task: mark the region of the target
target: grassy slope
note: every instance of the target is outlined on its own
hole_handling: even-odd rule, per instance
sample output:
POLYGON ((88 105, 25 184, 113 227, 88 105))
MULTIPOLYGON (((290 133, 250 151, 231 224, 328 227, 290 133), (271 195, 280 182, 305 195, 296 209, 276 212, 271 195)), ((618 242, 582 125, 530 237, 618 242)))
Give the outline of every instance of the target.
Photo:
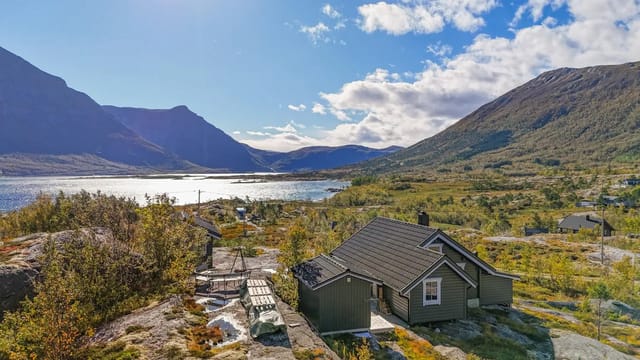
POLYGON ((559 159, 563 163, 585 165, 613 161, 632 161, 640 157, 640 134, 637 130, 640 125, 640 62, 620 65, 573 69, 564 68, 548 72, 481 107, 444 131, 383 159, 377 159, 366 163, 360 168, 375 172, 391 172, 432 169, 437 166, 458 167, 469 165, 475 168, 505 160, 530 164, 536 157, 544 160, 559 159))

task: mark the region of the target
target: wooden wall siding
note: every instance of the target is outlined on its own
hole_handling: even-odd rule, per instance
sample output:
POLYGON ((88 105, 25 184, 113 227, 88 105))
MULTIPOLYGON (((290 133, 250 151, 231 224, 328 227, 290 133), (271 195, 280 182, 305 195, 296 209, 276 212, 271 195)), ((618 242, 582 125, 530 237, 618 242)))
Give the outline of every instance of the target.
POLYGON ((408 322, 408 307, 409 299, 400 295, 399 291, 393 289, 387 286, 383 286, 383 296, 386 302, 389 306, 393 314, 399 317, 403 320, 408 322))
POLYGON ((299 310, 301 312, 305 315, 310 322, 312 322, 317 329, 319 325, 319 301, 318 294, 310 289, 302 282, 298 281, 299 310))
MULTIPOLYGON (((466 258, 447 244, 443 244, 443 253, 457 263, 462 262, 466 262, 465 272, 474 280, 479 284, 479 267, 475 264, 466 258)), ((467 299, 471 299, 478 298, 478 288, 470 287, 467 291, 467 299)), ((442 243, 438 240, 433 243, 442 243)))
POLYGON ((480 274, 480 305, 501 304, 511 304, 513 301, 512 279, 498 277, 487 274, 480 274))
POLYGON ((410 293, 409 324, 414 324, 457 319, 462 319, 466 317, 467 299, 466 291, 469 284, 458 275, 447 265, 443 265, 431 275, 430 278, 442 278, 441 285, 441 305, 423 305, 423 287, 421 283, 414 288, 410 293))
POLYGON ((370 328, 371 312, 369 301, 371 290, 371 283, 354 277, 347 276, 323 287, 316 290, 318 296, 320 313, 318 328, 320 332, 328 332, 370 328), (351 283, 347 282, 347 277, 351 278, 351 283))

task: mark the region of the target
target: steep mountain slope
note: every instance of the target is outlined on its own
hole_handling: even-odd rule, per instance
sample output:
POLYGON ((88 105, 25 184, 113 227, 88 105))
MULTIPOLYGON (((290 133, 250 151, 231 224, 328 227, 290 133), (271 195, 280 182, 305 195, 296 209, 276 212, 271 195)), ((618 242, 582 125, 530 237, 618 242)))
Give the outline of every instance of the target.
MULTIPOLYGON (((185 167, 186 163, 179 161, 172 155, 165 152, 162 148, 145 140, 118 122, 87 95, 68 87, 62 79, 45 73, 21 58, 0 47, 0 154, 13 154, 14 164, 24 158, 27 162, 35 160, 34 154, 61 155, 88 155, 88 158, 98 157, 113 162, 138 166, 168 168, 185 167)), ((0 162, 1 169, 4 162, 0 162)))
POLYGON ((361 168, 376 172, 387 172, 425 169, 443 165, 450 166, 462 165, 487 166, 506 161, 518 162, 547 161, 585 165, 615 161, 634 161, 640 157, 640 62, 619 65, 599 66, 577 69, 563 68, 547 72, 483 106, 440 133, 392 155, 365 163, 361 168))
POLYGON ((328 169, 355 163, 391 153, 401 148, 391 147, 379 150, 355 145, 335 147, 309 147, 289 152, 277 152, 255 149, 238 142, 184 106, 179 106, 166 110, 114 107, 116 106, 102 106, 106 111, 112 114, 123 124, 150 141, 196 164, 211 168, 235 171, 280 171, 284 172, 328 169))
POLYGON ((258 163, 243 144, 239 143, 221 130, 212 125, 199 116, 191 111, 185 106, 177 106, 171 109, 162 110, 108 106, 102 106, 105 111, 114 115, 120 122, 146 139, 196 164, 214 169, 221 169, 233 171, 267 171, 267 168, 258 163))
POLYGON ((382 149, 375 149, 357 145, 347 145, 335 147, 324 147, 320 146, 303 148, 293 151, 284 153, 267 151, 250 148, 251 153, 261 160, 260 161, 276 171, 306 171, 328 169, 334 168, 357 163, 374 158, 390 154, 403 148, 395 146, 382 149))

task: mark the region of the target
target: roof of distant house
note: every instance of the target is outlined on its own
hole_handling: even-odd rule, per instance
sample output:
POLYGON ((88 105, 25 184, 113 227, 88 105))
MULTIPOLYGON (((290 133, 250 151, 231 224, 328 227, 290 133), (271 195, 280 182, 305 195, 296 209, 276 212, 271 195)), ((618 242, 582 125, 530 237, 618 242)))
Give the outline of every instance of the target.
MULTIPOLYGON (((595 228, 596 225, 602 225, 602 219, 595 217, 591 215, 586 214, 584 215, 570 215, 566 217, 559 223, 558 227, 563 229, 567 229, 578 230, 582 228, 591 229, 595 228)), ((605 226, 611 229, 611 230, 615 230, 605 219, 605 226)))
POLYGON ((193 217, 194 224, 205 229, 206 229, 210 236, 212 236, 217 238, 221 238, 221 233, 219 229, 218 229, 216 225, 204 219, 197 215, 193 217))

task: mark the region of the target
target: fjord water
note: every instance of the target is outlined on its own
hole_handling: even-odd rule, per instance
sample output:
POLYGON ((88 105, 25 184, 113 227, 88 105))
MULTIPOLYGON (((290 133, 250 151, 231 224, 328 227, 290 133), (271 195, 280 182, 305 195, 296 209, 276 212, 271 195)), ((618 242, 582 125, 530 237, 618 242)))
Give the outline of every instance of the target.
POLYGON ((277 199, 282 200, 320 200, 333 196, 332 192, 326 190, 330 188, 342 188, 348 186, 348 182, 333 180, 305 181, 268 181, 264 182, 242 179, 239 174, 211 175, 195 175, 169 174, 138 177, 132 176, 51 177, 0 177, 0 211, 8 211, 22 207, 34 200, 39 193, 55 194, 61 191, 70 194, 85 190, 89 192, 101 192, 107 194, 135 198, 138 203, 145 204, 145 194, 152 195, 166 193, 176 199, 177 204, 197 203, 198 199, 198 190, 202 190, 199 199, 203 202, 220 198, 227 199, 236 197, 244 199, 248 197, 253 200, 277 199))

